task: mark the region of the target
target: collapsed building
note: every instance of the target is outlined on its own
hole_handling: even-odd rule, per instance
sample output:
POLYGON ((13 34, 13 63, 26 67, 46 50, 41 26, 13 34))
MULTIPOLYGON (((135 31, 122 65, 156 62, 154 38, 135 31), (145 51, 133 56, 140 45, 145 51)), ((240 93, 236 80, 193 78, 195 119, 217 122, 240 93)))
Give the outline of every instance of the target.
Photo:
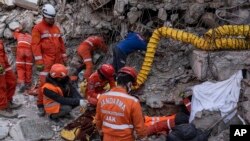
MULTIPOLYGON (((150 31, 165 26, 180 29, 201 36, 210 29, 215 28, 221 25, 234 24, 250 24, 249 0, 148 0, 57 0, 15 0, 0 0, 0 38, 4 39, 10 61, 14 65, 14 57, 15 41, 13 40, 12 31, 21 24, 24 25, 24 31, 31 32, 33 26, 40 21, 42 17, 39 10, 42 4, 49 3, 54 4, 58 12, 56 20, 61 29, 66 44, 68 57, 72 58, 76 48, 84 39, 90 35, 98 34, 104 36, 109 47, 109 51, 102 61, 111 63, 112 54, 112 48, 119 40, 123 39, 126 34, 129 30, 140 32, 150 31)), ((245 69, 249 69, 249 56, 250 54, 248 50, 226 51, 204 51, 197 49, 192 45, 188 44, 168 38, 162 38, 157 48, 151 70, 147 80, 137 92, 143 105, 144 113, 153 116, 169 115, 178 111, 178 105, 182 105, 179 94, 187 88, 208 80, 221 81, 227 79, 239 70, 245 69)), ((250 85, 248 80, 244 79, 239 101, 239 111, 240 119, 238 116, 231 122, 239 122, 241 117, 246 123, 250 122, 249 108, 250 85)), ((219 113, 204 111, 198 116, 196 124, 200 127, 205 128, 215 121, 220 117, 219 113), (210 120, 203 117, 211 116, 210 120)), ((128 65, 133 66, 139 71, 142 65, 145 52, 137 52, 129 56, 128 61, 128 65)), ((229 140, 227 135, 229 134, 228 125, 221 125, 216 130, 210 140, 229 140)))

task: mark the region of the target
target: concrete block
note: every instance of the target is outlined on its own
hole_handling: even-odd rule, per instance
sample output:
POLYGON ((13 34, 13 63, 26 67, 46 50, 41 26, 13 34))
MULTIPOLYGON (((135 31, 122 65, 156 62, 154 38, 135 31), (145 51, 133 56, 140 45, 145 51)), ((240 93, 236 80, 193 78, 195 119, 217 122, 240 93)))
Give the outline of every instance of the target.
POLYGON ((0 0, 0 4, 1 3, 8 6, 14 6, 14 2, 13 4, 14 0, 0 0))
POLYGON ((16 5, 23 8, 31 10, 37 11, 38 9, 39 0, 15 0, 14 3, 16 5))
POLYGON ((191 61, 191 65, 194 72, 194 73, 199 80, 202 80, 206 78, 207 77, 207 73, 206 73, 208 65, 207 59, 208 55, 209 54, 205 51, 202 51, 194 50, 192 54, 191 61))

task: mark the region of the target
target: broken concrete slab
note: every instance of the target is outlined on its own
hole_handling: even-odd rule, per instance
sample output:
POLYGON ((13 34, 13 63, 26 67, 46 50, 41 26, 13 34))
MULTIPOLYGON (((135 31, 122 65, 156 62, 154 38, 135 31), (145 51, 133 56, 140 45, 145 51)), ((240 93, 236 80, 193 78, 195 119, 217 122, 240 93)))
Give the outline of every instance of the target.
POLYGON ((0 0, 0 4, 1 3, 7 6, 14 6, 14 0, 0 0))
POLYGON ((158 12, 158 18, 164 21, 167 19, 167 13, 165 9, 164 8, 160 8, 158 12))
POLYGON ((152 108, 162 108, 163 106, 163 97, 160 95, 156 95, 158 94, 154 95, 148 95, 146 99, 146 105, 147 105, 152 108))
POLYGON ((9 28, 5 28, 4 33, 5 34, 3 34, 6 39, 10 39, 14 37, 13 36, 12 32, 9 28))
POLYGON ((12 21, 12 22, 8 24, 8 27, 12 30, 14 30, 20 27, 20 23, 16 21, 12 21))
POLYGON ((26 119, 20 121, 15 125, 11 128, 10 132, 10 136, 16 141, 25 141, 23 140, 35 141, 51 139, 54 135, 54 133, 51 127, 48 123, 44 121, 40 121, 33 119, 26 119))
POLYGON ((8 136, 9 130, 9 125, 8 127, 9 122, 8 121, 0 120, 0 140, 1 140, 8 136))
POLYGON ((199 80, 209 79, 213 79, 221 81, 224 80, 228 79, 228 78, 239 70, 240 70, 250 65, 250 51, 219 51, 209 52, 197 50, 192 51, 191 64, 194 73, 199 80))
POLYGON ((37 11, 38 9, 39 0, 15 0, 14 3, 14 4, 18 6, 26 9, 33 10, 37 11))

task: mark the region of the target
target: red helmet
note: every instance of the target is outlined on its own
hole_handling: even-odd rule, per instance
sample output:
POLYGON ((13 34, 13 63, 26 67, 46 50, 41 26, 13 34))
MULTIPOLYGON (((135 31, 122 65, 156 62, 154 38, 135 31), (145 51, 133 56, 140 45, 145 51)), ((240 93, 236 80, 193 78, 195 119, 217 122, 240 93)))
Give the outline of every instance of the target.
POLYGON ((63 78, 67 76, 68 72, 67 68, 63 65, 61 64, 55 64, 51 67, 50 74, 52 78, 63 78))
POLYGON ((113 79, 114 77, 115 71, 112 65, 108 64, 104 64, 99 68, 99 72, 107 79, 113 79))
POLYGON ((128 74, 134 78, 133 83, 133 85, 136 85, 137 74, 136 70, 132 67, 125 67, 121 68, 118 72, 119 73, 124 73, 128 74))

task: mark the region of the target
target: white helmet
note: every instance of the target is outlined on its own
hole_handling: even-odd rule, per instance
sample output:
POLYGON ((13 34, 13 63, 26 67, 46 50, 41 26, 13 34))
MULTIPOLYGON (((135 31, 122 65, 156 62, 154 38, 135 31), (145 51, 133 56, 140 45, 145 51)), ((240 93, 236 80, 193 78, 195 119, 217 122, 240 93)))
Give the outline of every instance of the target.
POLYGON ((45 4, 42 9, 42 15, 47 18, 54 18, 56 16, 56 12, 54 7, 50 4, 45 4))

